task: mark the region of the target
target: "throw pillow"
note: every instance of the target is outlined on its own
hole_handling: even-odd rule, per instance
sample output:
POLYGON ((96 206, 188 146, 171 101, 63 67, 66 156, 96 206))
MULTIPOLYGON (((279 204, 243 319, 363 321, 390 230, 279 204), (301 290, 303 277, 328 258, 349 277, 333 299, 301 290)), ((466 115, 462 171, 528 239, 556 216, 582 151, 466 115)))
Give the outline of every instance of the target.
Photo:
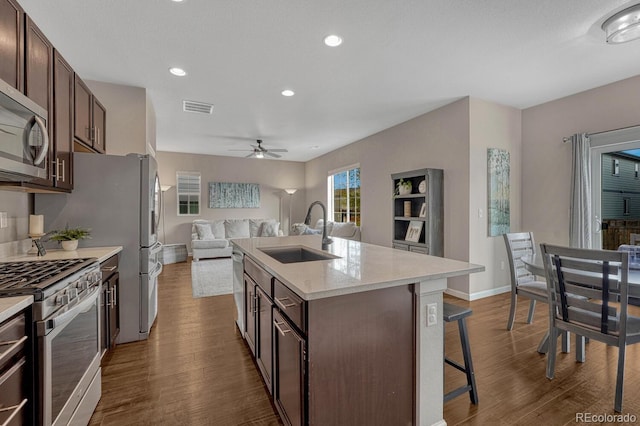
POLYGON ((215 239, 215 237, 213 233, 209 224, 195 224, 197 235, 198 233, 198 239, 201 240, 211 240, 215 239))
POLYGON ((322 234, 322 231, 317 229, 312 229, 314 228, 307 227, 302 233, 301 235, 313 235, 322 234))
POLYGON ((331 236, 338 237, 351 237, 355 234, 356 230, 356 226, 354 222, 345 222, 347 223, 334 222, 331 234, 331 236))
POLYGON ((291 230, 291 235, 302 235, 303 233, 308 227, 306 224, 302 223, 296 223, 292 225, 291 230))
POLYGON ((224 222, 226 238, 250 238, 250 229, 248 220, 237 220, 229 219, 224 222))
POLYGON ((260 236, 265 237, 274 237, 278 236, 279 222, 275 222, 267 221, 262 223, 260 236))

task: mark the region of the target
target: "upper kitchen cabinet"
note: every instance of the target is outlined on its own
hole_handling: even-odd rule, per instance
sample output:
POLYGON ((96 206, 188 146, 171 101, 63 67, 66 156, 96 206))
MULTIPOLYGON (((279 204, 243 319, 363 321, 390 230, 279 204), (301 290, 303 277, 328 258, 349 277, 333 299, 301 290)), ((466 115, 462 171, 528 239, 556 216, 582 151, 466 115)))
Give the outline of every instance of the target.
POLYGON ((74 127, 73 123, 74 107, 74 88, 75 82, 73 70, 56 49, 54 51, 54 106, 53 113, 55 125, 53 132, 54 136, 53 140, 54 148, 54 174, 55 178, 54 183, 55 187, 62 189, 69 190, 73 188, 72 172, 73 172, 72 160, 74 127))
MULTIPOLYGON (((26 96, 48 111, 47 124, 50 139, 53 137, 55 125, 53 118, 53 110, 52 106, 53 92, 53 46, 30 18, 25 14, 25 73, 24 92, 26 96)), ((54 180, 54 176, 52 164, 53 160, 53 149, 50 149, 46 160, 47 162, 48 178, 36 180, 32 183, 45 186, 53 186, 54 180)))
POLYGON ((106 149, 105 129, 106 119, 106 110, 95 97, 84 82, 76 74, 75 81, 75 129, 74 134, 77 142, 76 147, 81 151, 105 153, 106 149))
POLYGON ((23 88, 22 69, 23 71, 24 53, 23 35, 24 29, 24 13, 22 8, 13 0, 0 0, 0 78, 13 87, 22 92, 23 88))

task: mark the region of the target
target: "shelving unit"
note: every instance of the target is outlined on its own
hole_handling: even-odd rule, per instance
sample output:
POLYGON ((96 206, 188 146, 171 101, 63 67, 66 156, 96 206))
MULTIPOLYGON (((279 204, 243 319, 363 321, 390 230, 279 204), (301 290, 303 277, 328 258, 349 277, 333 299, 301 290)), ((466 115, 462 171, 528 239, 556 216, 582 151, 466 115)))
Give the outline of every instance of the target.
POLYGON ((443 219, 443 169, 420 169, 400 173, 392 174, 393 204, 393 248, 437 256, 444 256, 443 219), (412 186, 411 193, 400 195, 397 190, 400 180, 411 182, 412 186), (411 225, 421 229, 417 241, 408 240, 408 230, 411 225), (425 192, 421 193, 419 188, 421 181, 425 181, 425 192), (405 215, 405 203, 408 203, 410 215, 405 215), (425 203, 424 216, 419 216, 423 205, 425 203))

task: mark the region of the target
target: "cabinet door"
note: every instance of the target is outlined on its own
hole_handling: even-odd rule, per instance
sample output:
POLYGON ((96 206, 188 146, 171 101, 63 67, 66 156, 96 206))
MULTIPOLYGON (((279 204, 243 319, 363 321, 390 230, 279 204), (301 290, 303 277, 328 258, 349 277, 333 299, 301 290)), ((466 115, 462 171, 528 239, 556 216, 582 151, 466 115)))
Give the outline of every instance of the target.
POLYGON ((0 0, 0 78, 19 91, 23 91, 23 83, 22 78, 24 45, 23 44, 24 20, 24 14, 23 10, 15 0, 0 0))
POLYGON ((89 147, 92 147, 91 130, 91 112, 92 100, 90 91, 83 81, 75 74, 74 103, 74 137, 89 147))
POLYGON ((274 400, 279 413, 285 424, 295 426, 304 424, 305 415, 304 404, 304 364, 306 345, 304 340, 295 330, 278 310, 273 310, 273 322, 274 328, 273 335, 275 372, 274 377, 274 400))
POLYGON ((102 335, 101 340, 101 353, 104 354, 109 348, 109 320, 108 316, 110 295, 108 281, 102 283, 101 304, 101 327, 100 327, 102 335))
POLYGON ((109 321, 109 348, 112 348, 116 346, 116 339, 120 331, 119 310, 119 274, 117 273, 111 276, 109 280, 110 304, 108 313, 109 321))
POLYGON ((102 104, 93 96, 92 107, 93 131, 93 148, 100 153, 106 153, 106 134, 105 130, 106 122, 106 110, 102 104))
MULTIPOLYGON (((25 93, 29 98, 48 111, 47 123, 49 139, 53 138, 55 124, 53 118, 52 98, 53 90, 53 46, 30 18, 26 15, 25 38, 25 93)), ((53 180, 52 165, 54 157, 52 148, 50 148, 49 153, 46 158, 47 179, 39 179, 32 182, 42 185, 53 186, 53 180)))
POLYGON ((54 50, 54 120, 55 124, 53 141, 54 145, 54 153, 55 157, 53 165, 54 166, 55 186, 64 189, 73 189, 72 170, 73 125, 74 71, 70 66, 58 52, 54 50))
POLYGON ((257 337, 256 360, 266 385, 270 393, 272 393, 272 335, 273 331, 272 318, 272 302, 261 288, 257 285, 256 289, 257 311, 257 337))
POLYGON ((255 291, 256 285, 245 273, 244 277, 245 293, 245 339, 255 357, 256 351, 256 347, 255 343, 256 339, 256 298, 255 291))

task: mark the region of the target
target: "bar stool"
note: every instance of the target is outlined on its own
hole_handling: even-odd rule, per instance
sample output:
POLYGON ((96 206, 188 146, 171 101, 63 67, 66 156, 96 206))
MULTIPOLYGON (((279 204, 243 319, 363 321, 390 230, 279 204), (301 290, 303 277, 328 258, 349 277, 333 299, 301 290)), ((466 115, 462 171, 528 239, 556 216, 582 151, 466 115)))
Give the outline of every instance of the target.
POLYGON ((477 390, 468 337, 465 318, 472 314, 472 309, 461 307, 447 303, 443 303, 443 317, 445 322, 457 321, 458 325, 464 361, 464 366, 445 357, 444 359, 445 363, 450 365, 466 374, 467 378, 467 384, 456 389, 444 395, 444 403, 468 391, 472 403, 477 405, 478 401, 477 390))

